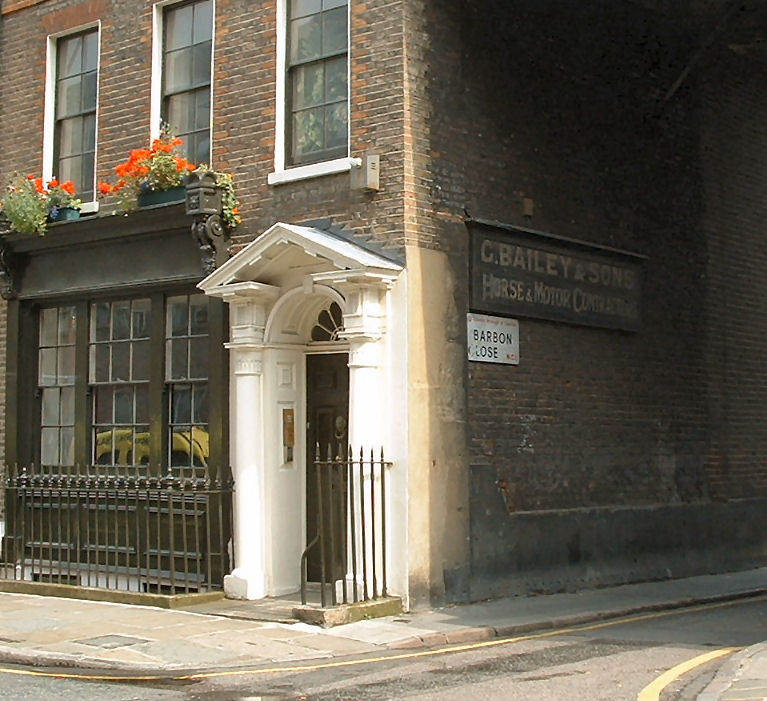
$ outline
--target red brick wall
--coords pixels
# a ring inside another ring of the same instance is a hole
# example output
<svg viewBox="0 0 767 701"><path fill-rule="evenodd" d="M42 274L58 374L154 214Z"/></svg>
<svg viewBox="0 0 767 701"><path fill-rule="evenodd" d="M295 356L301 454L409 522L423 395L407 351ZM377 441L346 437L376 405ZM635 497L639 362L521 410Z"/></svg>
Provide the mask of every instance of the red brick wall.
<svg viewBox="0 0 767 701"><path fill-rule="evenodd" d="M234 234L234 250L278 221L295 222L326 218L355 232L359 237L401 252L405 237L403 197L405 141L402 128L405 103L402 63L404 2L374 3L351 2L351 149L354 156L372 153L380 155L381 190L375 194L350 190L348 173L274 186L266 184L274 162L276 62L276 0L255 3L250 0L217 0L213 98L213 168L233 172L244 221ZM1 0L0 115L3 127L0 155L0 182L4 183L15 172L40 173L42 166L43 118L46 37L98 19L101 23L97 171L98 180L114 179L114 165L126 159L130 149L148 144L150 121L152 3L129 0ZM112 208L109 199L102 204L102 212Z"/></svg>

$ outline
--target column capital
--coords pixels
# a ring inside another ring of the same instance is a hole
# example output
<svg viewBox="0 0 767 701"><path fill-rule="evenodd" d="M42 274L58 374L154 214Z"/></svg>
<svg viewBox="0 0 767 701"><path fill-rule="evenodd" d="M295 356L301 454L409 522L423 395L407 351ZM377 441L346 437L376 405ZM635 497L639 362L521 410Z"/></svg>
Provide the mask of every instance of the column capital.
<svg viewBox="0 0 767 701"><path fill-rule="evenodd" d="M349 342L349 362L348 364L350 368L378 368L381 361L381 345L379 339L370 336L358 335L353 335L348 338Z"/></svg>
<svg viewBox="0 0 767 701"><path fill-rule="evenodd" d="M224 346L231 351L231 359L233 367L233 371L235 375L263 375L263 346L259 345L239 343L229 343Z"/></svg>

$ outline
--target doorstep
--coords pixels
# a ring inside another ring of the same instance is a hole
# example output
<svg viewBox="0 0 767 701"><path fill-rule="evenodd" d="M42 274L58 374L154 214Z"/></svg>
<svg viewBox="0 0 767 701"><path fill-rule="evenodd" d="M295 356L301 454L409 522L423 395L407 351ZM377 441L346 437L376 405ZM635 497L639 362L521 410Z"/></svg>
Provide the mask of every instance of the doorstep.
<svg viewBox="0 0 767 701"><path fill-rule="evenodd" d="M297 606L293 608L292 613L295 618L301 621L327 628L355 622L362 620L397 615L402 612L402 600L398 597L386 597L373 600L342 604L327 608L312 606Z"/></svg>

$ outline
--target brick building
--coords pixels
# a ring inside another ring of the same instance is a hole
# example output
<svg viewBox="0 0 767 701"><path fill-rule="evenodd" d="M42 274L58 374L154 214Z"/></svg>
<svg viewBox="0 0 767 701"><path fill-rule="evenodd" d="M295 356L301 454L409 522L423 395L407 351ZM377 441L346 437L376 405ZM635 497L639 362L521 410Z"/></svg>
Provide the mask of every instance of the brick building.
<svg viewBox="0 0 767 701"><path fill-rule="evenodd" d="M765 445L759 412L766 391L762 344L765 315L760 303L767 176L765 6L759 2L643 0L614 2L400 0L383 4L320 0L146 2L122 0L2 0L0 14L0 171L74 178L87 201L80 221L52 226L44 239L8 234L4 275L13 282L5 316L5 463L67 467L100 462L115 473L178 474L200 467L178 437L205 435L204 463L234 476L233 554L218 574L231 596L255 598L295 591L315 515L311 445L326 440L386 449L389 589L413 605L732 569L765 562ZM91 194L129 152L157 135L163 118L184 138L189 158L234 175L242 219L215 271L206 271L181 203L144 208L127 216L113 215L114 202ZM473 361L471 331L497 324L519 336L512 363Z"/></svg>

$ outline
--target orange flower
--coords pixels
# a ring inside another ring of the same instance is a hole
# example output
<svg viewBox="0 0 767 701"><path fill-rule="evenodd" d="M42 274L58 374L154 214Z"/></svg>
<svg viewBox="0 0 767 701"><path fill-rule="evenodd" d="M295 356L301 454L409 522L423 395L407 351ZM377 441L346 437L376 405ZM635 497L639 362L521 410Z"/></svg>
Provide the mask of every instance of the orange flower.
<svg viewBox="0 0 767 701"><path fill-rule="evenodd" d="M34 181L37 192L41 194L45 192L45 189L43 185L43 181L42 178L35 178Z"/></svg>
<svg viewBox="0 0 767 701"><path fill-rule="evenodd" d="M67 181L61 184L61 188L70 195L74 195L76 190L75 185L72 181Z"/></svg>
<svg viewBox="0 0 767 701"><path fill-rule="evenodd" d="M32 174L29 174L27 177L28 180L34 180L35 178L36 177Z"/></svg>
<svg viewBox="0 0 767 701"><path fill-rule="evenodd" d="M99 191L102 195L108 195L114 192L115 188L107 182L99 181L98 185Z"/></svg>
<svg viewBox="0 0 767 701"><path fill-rule="evenodd" d="M48 183L47 187L50 188L54 188L58 186L59 182L56 178L52 178Z"/></svg>

